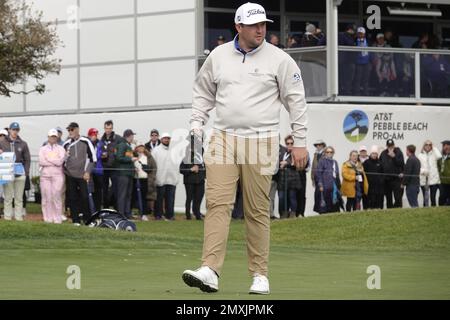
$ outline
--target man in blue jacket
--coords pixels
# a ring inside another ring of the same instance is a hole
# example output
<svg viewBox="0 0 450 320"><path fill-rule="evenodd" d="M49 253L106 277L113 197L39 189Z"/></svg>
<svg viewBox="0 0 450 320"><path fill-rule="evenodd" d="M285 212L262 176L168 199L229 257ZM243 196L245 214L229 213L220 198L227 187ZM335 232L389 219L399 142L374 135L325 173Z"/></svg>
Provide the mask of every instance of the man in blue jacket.
<svg viewBox="0 0 450 320"><path fill-rule="evenodd" d="M358 96L362 95L367 96L368 94L369 69L369 52L365 51L361 51L357 53L355 69L354 86L353 95ZM357 30L356 46L361 47L368 47L366 36L366 32L364 27L359 27Z"/></svg>

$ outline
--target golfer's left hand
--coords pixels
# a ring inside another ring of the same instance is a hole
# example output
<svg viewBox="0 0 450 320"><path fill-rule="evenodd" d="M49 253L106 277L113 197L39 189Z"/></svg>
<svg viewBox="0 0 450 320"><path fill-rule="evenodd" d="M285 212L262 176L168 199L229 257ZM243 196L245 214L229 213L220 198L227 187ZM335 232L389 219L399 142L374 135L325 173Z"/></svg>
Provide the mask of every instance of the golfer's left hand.
<svg viewBox="0 0 450 320"><path fill-rule="evenodd" d="M306 147L293 147L291 153L294 165L297 169L298 170L304 169L306 167L308 155L308 151L307 151Z"/></svg>

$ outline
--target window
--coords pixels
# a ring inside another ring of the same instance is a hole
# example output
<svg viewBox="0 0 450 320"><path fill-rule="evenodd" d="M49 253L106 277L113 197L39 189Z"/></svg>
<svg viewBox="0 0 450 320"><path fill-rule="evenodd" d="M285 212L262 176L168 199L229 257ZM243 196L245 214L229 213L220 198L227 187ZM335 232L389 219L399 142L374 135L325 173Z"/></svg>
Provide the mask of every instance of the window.
<svg viewBox="0 0 450 320"><path fill-rule="evenodd" d="M240 6L249 1L241 0L205 0L204 3L204 7L219 8L236 9ZM280 9L280 1L278 0L259 0L257 3L261 5L268 11L279 11Z"/></svg>

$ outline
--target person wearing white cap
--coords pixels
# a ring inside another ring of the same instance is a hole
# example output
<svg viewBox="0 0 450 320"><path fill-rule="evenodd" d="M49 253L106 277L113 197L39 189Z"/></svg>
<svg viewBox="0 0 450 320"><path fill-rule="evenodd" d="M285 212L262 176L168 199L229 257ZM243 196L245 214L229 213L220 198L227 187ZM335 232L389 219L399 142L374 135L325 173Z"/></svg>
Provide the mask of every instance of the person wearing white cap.
<svg viewBox="0 0 450 320"><path fill-rule="evenodd" d="M366 146L362 145L363 146L360 146L358 150L359 154L358 158L361 163L363 164L369 157L367 151L368 151Z"/></svg>
<svg viewBox="0 0 450 320"><path fill-rule="evenodd" d="M193 105L190 123L194 134L200 136L209 117L209 112L215 108L216 114L211 142L205 156L207 181L206 192L207 212L205 217L203 250L201 267L196 270L184 270L182 277L186 285L199 288L203 291L215 293L218 289L218 277L221 272L225 256L230 220L230 214L235 198L238 180L242 189L247 235L248 268L253 280L249 293L262 294L269 294L268 268L270 225L270 198L269 194L272 176L275 172L278 159L279 141L280 111L283 106L289 113L294 145L292 150L293 164L300 169L306 166L308 156L306 147L307 111L304 88L300 70L296 62L285 52L265 42L266 22L274 22L266 18L266 11L260 4L246 3L238 8L235 15L235 26L237 34L234 40L214 49L204 63L195 80L193 92ZM234 146L251 146L256 150L264 150L264 155L246 154L245 148L234 148Z"/></svg>
<svg viewBox="0 0 450 320"><path fill-rule="evenodd" d="M362 95L366 96L369 94L368 89L369 76L370 66L370 57L368 51L359 51L357 55L356 63L355 68L354 82L353 95L357 96ZM368 47L368 43L366 37L366 32L364 27L360 27L357 29L356 46L361 47Z"/></svg>
<svg viewBox="0 0 450 320"><path fill-rule="evenodd" d="M58 133L56 129L51 129L48 133L48 143L40 148L39 153L40 177L40 189L42 198L41 202L42 208L44 222L62 224L63 198L64 186L65 180L63 168L63 164L65 160L66 153L63 147L58 144Z"/></svg>
<svg viewBox="0 0 450 320"><path fill-rule="evenodd" d="M64 142L62 139L63 132L62 128L58 126L59 127L53 128L57 131L58 135L57 144L61 146L63 146ZM48 144L48 140L46 139L43 143L42 145L44 146L44 145Z"/></svg>
<svg viewBox="0 0 450 320"><path fill-rule="evenodd" d="M0 131L0 142L2 141L6 141L5 140L8 135L8 131L4 129L3 129L1 130Z"/></svg>
<svg viewBox="0 0 450 320"><path fill-rule="evenodd" d="M367 198L368 198L368 209L383 209L384 203L384 181L383 170L382 165L379 159L379 146L373 145L370 150L370 154L368 159L363 163L364 170L367 176L368 184L369 186Z"/></svg>
<svg viewBox="0 0 450 320"><path fill-rule="evenodd" d="M156 181L157 197L155 207L155 219L160 220L164 218L166 220L175 220L174 207L176 188L179 178L179 167L181 160L178 162L174 158L170 148L171 135L165 131L161 136L161 144L152 150L152 155L156 163L157 170L156 173ZM163 209L163 203L165 206Z"/></svg>

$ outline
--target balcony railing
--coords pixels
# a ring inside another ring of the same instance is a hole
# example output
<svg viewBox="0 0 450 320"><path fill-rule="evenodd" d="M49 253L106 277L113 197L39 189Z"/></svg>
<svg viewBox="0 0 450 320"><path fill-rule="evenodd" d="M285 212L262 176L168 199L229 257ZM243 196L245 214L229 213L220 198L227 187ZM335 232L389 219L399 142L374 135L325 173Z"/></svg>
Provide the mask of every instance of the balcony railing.
<svg viewBox="0 0 450 320"><path fill-rule="evenodd" d="M289 49L284 50L299 64L302 73L307 100L311 102L356 102L410 104L445 104L450 105L450 50L443 50L410 49L383 47L360 47L338 46L337 86L338 90L337 96L328 94L327 85L327 71L326 46L313 47ZM200 68L207 56L202 56L199 60L199 68Z"/></svg>

